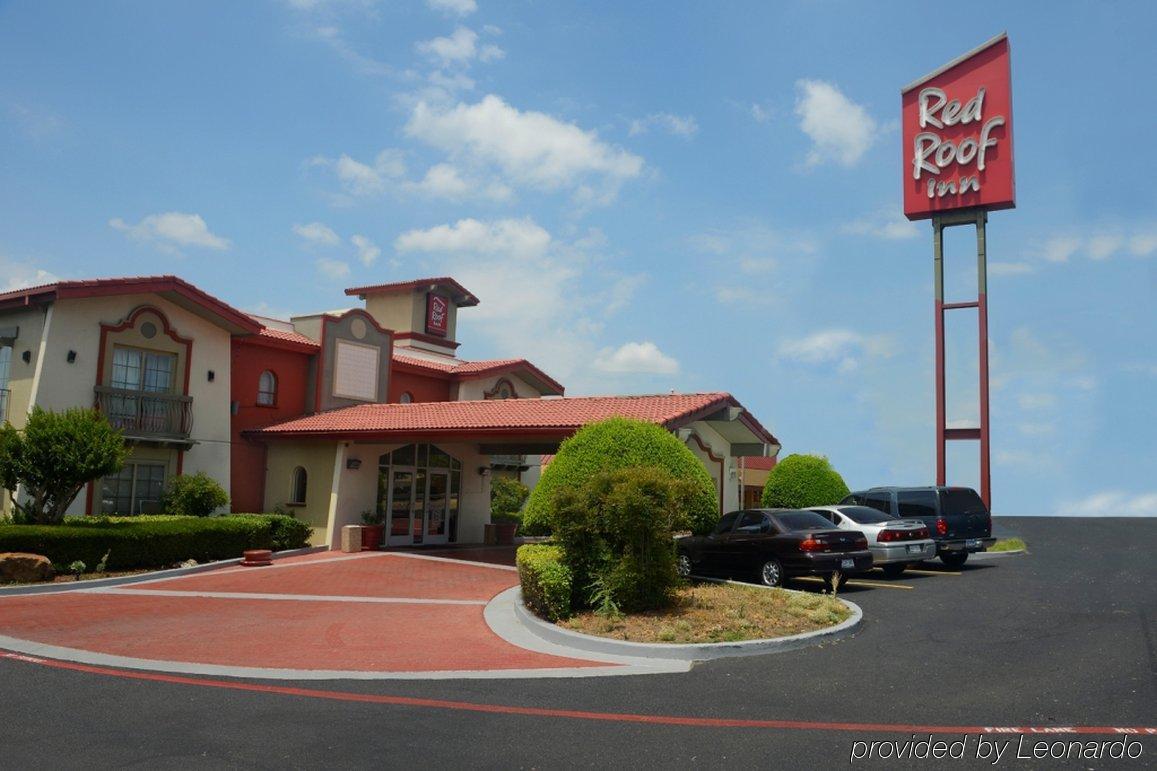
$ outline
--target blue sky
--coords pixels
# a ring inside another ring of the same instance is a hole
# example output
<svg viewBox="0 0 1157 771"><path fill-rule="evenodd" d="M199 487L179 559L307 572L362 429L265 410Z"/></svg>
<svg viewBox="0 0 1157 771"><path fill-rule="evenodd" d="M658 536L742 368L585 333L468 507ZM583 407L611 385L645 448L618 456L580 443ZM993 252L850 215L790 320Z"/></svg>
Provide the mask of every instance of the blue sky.
<svg viewBox="0 0 1157 771"><path fill-rule="evenodd" d="M931 226L900 217L899 87L1005 29L1012 43L1018 209L989 217L994 509L1005 514L1157 514L1154 389L1157 385L1157 205L1149 150L1157 109L1144 91L1157 67L1157 13L1150 3L977 3L948 20L925 3L499 2L495 0L271 0L264 2L0 2L0 289L59 278L176 273L246 310L279 315L345 306L344 286L449 273L482 298L459 324L464 358L527 356L568 385L569 394L728 389L778 435L786 452L827 453L852 485L932 482L933 470ZM958 426L975 419L974 314L950 321L949 418ZM954 232L948 242L949 295L961 300L975 290L970 241ZM950 482L975 484L976 445L961 442L950 454Z"/></svg>

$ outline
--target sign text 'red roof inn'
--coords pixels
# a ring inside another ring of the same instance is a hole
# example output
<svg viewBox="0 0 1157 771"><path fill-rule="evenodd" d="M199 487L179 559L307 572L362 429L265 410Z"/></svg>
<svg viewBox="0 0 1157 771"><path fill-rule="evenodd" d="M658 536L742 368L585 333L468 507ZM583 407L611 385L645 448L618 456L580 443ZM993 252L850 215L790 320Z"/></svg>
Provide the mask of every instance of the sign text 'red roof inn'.
<svg viewBox="0 0 1157 771"><path fill-rule="evenodd" d="M909 219L918 219L961 208L1005 209L1015 207L1012 129L1010 52L1007 37L1003 34L902 90L902 124L904 164L904 212Z"/></svg>

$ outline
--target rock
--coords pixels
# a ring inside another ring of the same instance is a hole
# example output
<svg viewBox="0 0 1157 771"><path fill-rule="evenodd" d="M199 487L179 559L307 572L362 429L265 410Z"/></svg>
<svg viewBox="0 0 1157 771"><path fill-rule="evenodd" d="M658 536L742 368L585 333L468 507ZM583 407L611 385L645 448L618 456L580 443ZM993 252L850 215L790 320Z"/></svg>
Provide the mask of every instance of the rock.
<svg viewBox="0 0 1157 771"><path fill-rule="evenodd" d="M45 581L51 580L55 574L51 561L46 557L34 554L14 552L0 553L0 582L8 581L26 583Z"/></svg>

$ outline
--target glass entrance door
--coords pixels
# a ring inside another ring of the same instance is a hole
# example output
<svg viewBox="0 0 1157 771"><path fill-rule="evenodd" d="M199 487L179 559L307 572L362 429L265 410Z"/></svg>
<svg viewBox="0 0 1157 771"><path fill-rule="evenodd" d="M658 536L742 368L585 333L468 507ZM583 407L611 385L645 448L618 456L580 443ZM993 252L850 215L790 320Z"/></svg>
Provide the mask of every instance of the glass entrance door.
<svg viewBox="0 0 1157 771"><path fill-rule="evenodd" d="M411 528L411 518L413 507L414 479L415 475L413 469L393 469L390 474L388 507L389 515L388 544L393 545L408 545L412 543Z"/></svg>
<svg viewBox="0 0 1157 771"><path fill-rule="evenodd" d="M430 469L429 473L428 492L426 499L426 543L446 543L448 539L448 524L450 489L450 475L448 471Z"/></svg>

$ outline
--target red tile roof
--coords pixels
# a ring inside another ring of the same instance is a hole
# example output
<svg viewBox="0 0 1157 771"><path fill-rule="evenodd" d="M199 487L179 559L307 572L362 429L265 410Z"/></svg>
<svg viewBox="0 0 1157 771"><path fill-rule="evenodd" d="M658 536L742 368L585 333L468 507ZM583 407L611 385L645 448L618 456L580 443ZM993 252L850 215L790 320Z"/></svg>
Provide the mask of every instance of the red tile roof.
<svg viewBox="0 0 1157 771"><path fill-rule="evenodd" d="M248 338L242 338L249 342L304 352L314 352L320 349L320 345L308 337L299 333L268 327L262 327L257 333Z"/></svg>
<svg viewBox="0 0 1157 771"><path fill-rule="evenodd" d="M238 310L178 277L171 275L161 275L77 280L64 280L37 286L0 293L0 308L30 304L34 301L42 302L63 299L120 295L139 293L153 293L165 295L179 304L188 303L213 318L219 323L246 332L256 332L260 327L260 323Z"/></svg>
<svg viewBox="0 0 1157 771"><path fill-rule="evenodd" d="M565 436L586 424L614 416L622 416L654 423L673 429L710 415L727 406L742 407L729 393L709 393L632 396L609 396L415 403L409 404L366 404L319 413L267 427L253 433L265 437L345 437L467 434L474 435L533 435ZM773 436L745 412L745 423L762 441L777 443Z"/></svg>
<svg viewBox="0 0 1157 771"><path fill-rule="evenodd" d="M775 467L778 459L774 456L744 456L741 460L745 468L755 470L769 470Z"/></svg>
<svg viewBox="0 0 1157 771"><path fill-rule="evenodd" d="M406 281L347 288L345 294L351 296L363 296L373 294L401 293L422 287L437 286L449 288L453 292L455 304L459 307L478 305L479 301L477 297L467 290L452 277L434 277Z"/></svg>
<svg viewBox="0 0 1157 771"><path fill-rule="evenodd" d="M454 359L434 360L409 356L395 352L393 359L397 363L450 376L454 380L463 380L483 377L496 374L522 371L523 375L540 382L540 392L550 395L562 395L565 391L564 386L527 360L518 358L494 360L466 361Z"/></svg>

